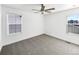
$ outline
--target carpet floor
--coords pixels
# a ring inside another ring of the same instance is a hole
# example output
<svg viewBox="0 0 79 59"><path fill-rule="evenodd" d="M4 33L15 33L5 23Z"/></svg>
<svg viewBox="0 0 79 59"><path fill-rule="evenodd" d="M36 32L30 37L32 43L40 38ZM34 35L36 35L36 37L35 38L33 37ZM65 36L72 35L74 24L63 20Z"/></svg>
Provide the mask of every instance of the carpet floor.
<svg viewBox="0 0 79 59"><path fill-rule="evenodd" d="M3 47L1 53L0 54L3 55L72 55L79 54L79 46L68 42L64 41L60 39L58 39L54 37L52 37L44 34L42 35L41 35L28 39L18 42L8 45Z"/></svg>

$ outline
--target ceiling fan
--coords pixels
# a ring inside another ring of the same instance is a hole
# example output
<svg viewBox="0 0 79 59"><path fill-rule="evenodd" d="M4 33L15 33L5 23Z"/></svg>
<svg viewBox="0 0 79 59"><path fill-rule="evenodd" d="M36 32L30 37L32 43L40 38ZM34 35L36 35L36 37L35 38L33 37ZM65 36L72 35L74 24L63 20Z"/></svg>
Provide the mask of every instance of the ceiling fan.
<svg viewBox="0 0 79 59"><path fill-rule="evenodd" d="M55 10L55 8L53 8L45 9L46 6L43 5L45 4L41 4L41 9L40 10L34 9L31 10L37 11L35 13L41 12L41 14L44 14L44 12L51 13L50 9L51 10Z"/></svg>

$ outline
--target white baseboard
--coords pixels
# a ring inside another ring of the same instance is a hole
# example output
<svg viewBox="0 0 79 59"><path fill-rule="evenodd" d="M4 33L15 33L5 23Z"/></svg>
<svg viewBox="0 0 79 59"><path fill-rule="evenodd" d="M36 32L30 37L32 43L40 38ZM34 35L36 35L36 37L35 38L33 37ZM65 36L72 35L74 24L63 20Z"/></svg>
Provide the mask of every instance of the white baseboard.
<svg viewBox="0 0 79 59"><path fill-rule="evenodd" d="M3 44L2 45L4 46L12 44L20 41L32 38L36 36L38 36L43 34L45 33L41 33L33 36L25 37L24 37L18 40L11 42Z"/></svg>
<svg viewBox="0 0 79 59"><path fill-rule="evenodd" d="M50 35L52 34L45 33L46 35L57 38L64 41L69 42L74 44L79 45L79 43L77 43L67 40L66 39L55 35Z"/></svg>

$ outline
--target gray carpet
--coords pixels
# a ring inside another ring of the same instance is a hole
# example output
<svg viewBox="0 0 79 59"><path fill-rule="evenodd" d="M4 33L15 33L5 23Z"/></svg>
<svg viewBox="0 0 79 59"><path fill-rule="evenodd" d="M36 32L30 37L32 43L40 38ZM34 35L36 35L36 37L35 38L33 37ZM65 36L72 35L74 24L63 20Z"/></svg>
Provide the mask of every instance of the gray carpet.
<svg viewBox="0 0 79 59"><path fill-rule="evenodd" d="M1 53L1 55L66 55L79 54L79 46L71 43L67 42L64 41L50 36L46 35L42 35L38 36L28 39L22 41L9 45L3 47Z"/></svg>

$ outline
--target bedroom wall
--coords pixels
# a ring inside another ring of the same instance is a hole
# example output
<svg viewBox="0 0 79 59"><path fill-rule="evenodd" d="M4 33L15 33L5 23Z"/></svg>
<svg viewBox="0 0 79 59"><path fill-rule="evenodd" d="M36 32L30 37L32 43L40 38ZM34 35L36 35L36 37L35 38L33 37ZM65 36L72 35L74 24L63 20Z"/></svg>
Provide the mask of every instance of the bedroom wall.
<svg viewBox="0 0 79 59"><path fill-rule="evenodd" d="M2 36L2 42L3 46L6 45L16 42L26 39L39 35L44 33L43 28L43 16L39 14L28 11L27 10L25 11L17 9L4 6L2 6L2 33L3 31ZM7 18L6 17L7 13L15 13L23 15L22 16L22 31L23 32L14 34L8 35L7 32ZM29 6L28 5L28 7L29 7Z"/></svg>
<svg viewBox="0 0 79 59"><path fill-rule="evenodd" d="M50 35L61 39L64 40L74 43L79 45L79 34L69 33L68 34L66 29L68 28L66 26L67 22L67 18L65 18L69 15L78 13L77 14L79 13L79 8L74 8L76 9L72 9L59 12L53 13L48 15L44 15L45 27L45 33L48 35Z"/></svg>

